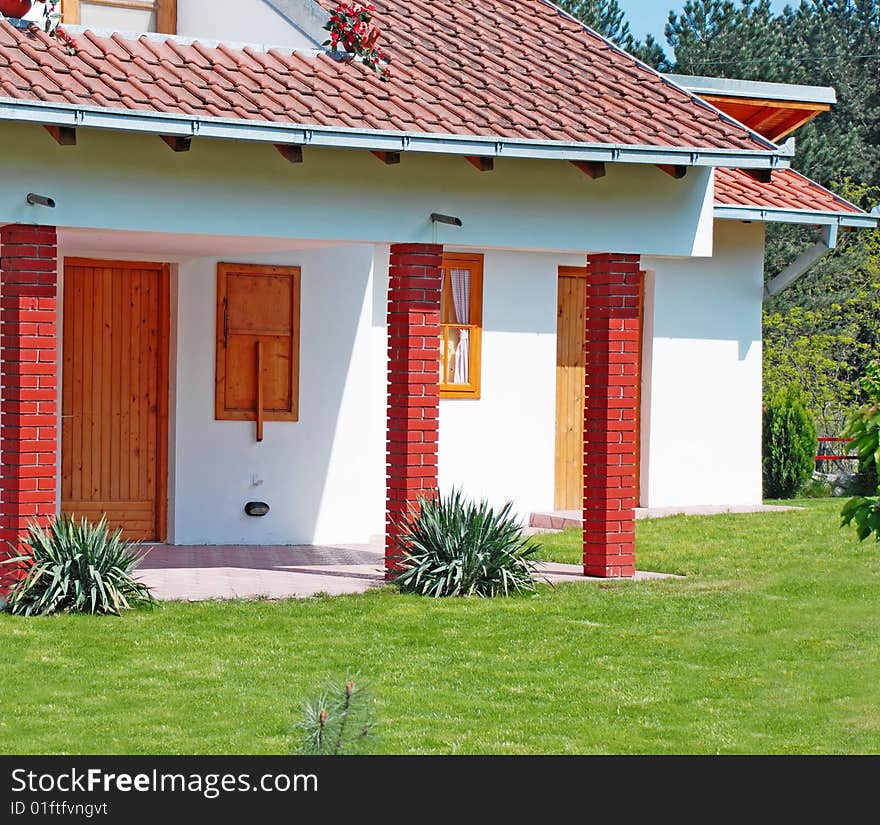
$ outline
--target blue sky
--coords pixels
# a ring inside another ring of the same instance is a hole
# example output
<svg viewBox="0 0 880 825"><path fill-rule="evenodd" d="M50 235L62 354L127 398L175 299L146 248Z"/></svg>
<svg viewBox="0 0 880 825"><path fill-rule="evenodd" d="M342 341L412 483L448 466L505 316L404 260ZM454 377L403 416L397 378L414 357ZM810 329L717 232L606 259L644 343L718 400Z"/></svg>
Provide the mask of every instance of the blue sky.
<svg viewBox="0 0 880 825"><path fill-rule="evenodd" d="M668 16L668 12L673 9L679 11L684 5L684 0L619 0L620 5L626 13L632 30L635 36L642 40L647 33L652 33L665 49L666 41L663 33ZM778 10L782 10L786 4L785 0L773 0L773 7Z"/></svg>

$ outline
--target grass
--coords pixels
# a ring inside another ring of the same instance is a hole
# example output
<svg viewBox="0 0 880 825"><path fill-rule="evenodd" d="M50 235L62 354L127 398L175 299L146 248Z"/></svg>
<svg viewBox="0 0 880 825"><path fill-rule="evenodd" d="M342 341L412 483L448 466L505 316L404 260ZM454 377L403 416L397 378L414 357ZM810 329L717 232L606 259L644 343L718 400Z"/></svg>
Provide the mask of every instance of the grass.
<svg viewBox="0 0 880 825"><path fill-rule="evenodd" d="M879 752L880 740L880 548L836 527L840 501L808 500L802 512L671 518L638 524L639 567L687 575L686 579L638 583L572 584L509 600L430 600L383 590L360 596L277 602L174 604L117 619L70 616L34 619L0 616L0 684L4 698L0 731L6 753L285 753L301 702L326 681L357 672L377 698L377 751L397 753L604 753L608 752L765 753ZM577 533L546 537L545 557L563 561L578 560Z"/></svg>

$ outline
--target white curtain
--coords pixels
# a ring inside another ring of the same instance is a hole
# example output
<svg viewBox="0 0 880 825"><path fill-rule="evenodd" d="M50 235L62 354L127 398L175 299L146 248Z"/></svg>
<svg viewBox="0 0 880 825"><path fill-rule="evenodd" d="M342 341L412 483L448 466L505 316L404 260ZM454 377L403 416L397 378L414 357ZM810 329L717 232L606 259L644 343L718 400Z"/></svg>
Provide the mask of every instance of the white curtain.
<svg viewBox="0 0 880 825"><path fill-rule="evenodd" d="M470 270L458 269L452 269L450 273L450 282L457 324L470 324ZM459 332L459 341L455 351L454 384L469 384L469 330L462 328Z"/></svg>

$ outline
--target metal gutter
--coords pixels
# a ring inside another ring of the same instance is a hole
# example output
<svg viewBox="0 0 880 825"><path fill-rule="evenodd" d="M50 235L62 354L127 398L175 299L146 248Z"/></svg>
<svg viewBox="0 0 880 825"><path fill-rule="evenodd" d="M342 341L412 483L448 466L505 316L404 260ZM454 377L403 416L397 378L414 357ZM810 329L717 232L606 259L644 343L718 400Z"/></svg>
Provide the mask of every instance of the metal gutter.
<svg viewBox="0 0 880 825"><path fill-rule="evenodd" d="M764 286L764 297L771 297L779 294L797 280L831 250L835 248L837 244L838 226L832 224L828 224L822 227L822 233L819 241L807 249Z"/></svg>
<svg viewBox="0 0 880 825"><path fill-rule="evenodd" d="M880 222L880 213L843 213L801 210L793 210L766 208L753 206L736 206L716 204L714 208L715 219L746 221L817 225L829 225L852 228L876 228Z"/></svg>
<svg viewBox="0 0 880 825"><path fill-rule="evenodd" d="M96 107L0 97L0 121L33 123L43 125L90 128L196 138L206 138L380 151L413 152L476 156L650 164L670 164L690 166L765 169L789 168L792 156L789 147L776 147L776 151L722 149L710 147L668 147L616 144L593 144L559 141L546 141L499 137L388 131L209 117Z"/></svg>

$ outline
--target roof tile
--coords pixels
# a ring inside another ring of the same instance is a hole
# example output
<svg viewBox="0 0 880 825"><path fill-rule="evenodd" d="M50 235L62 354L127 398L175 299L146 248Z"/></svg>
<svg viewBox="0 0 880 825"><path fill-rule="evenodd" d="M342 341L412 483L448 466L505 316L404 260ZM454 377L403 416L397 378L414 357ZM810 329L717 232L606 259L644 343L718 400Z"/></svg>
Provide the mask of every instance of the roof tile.
<svg viewBox="0 0 880 825"><path fill-rule="evenodd" d="M716 172L715 189L715 201L717 205L756 207L771 209L860 214L862 210L792 169L773 171L771 183L761 183L742 170L718 168Z"/></svg>
<svg viewBox="0 0 880 825"><path fill-rule="evenodd" d="M0 88L5 96L21 99L65 101L78 105L290 123L303 126L320 125L588 143L770 150L771 144L659 76L543 0L471 0L440 4L422 0L375 0L375 19L392 62L392 80L387 85L358 61L337 60L320 53L274 49L269 51L143 36L134 38L117 33L105 38L89 31L75 36L80 51L74 56L41 31L22 32L0 22ZM336 0L317 0L329 13Z"/></svg>

